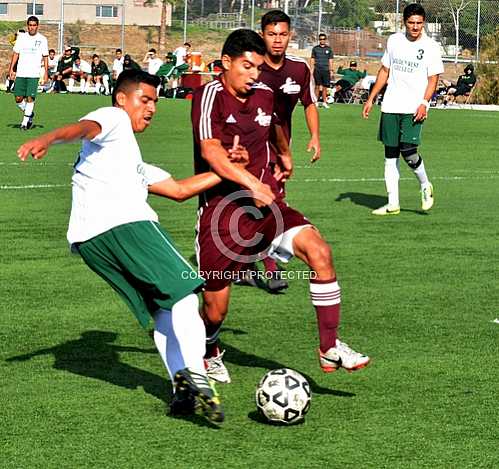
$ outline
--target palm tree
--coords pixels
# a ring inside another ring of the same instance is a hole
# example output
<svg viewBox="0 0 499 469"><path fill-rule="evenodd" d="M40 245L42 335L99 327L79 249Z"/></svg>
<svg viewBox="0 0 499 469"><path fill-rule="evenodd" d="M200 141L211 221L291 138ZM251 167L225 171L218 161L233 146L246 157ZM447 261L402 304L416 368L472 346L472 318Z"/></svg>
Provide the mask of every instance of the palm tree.
<svg viewBox="0 0 499 469"><path fill-rule="evenodd" d="M158 53L161 55L165 53L166 49L166 35L167 27L166 23L167 15L167 5L172 2L167 1L169 0L144 0L144 6L156 6L158 1L161 3L161 13L159 34Z"/></svg>

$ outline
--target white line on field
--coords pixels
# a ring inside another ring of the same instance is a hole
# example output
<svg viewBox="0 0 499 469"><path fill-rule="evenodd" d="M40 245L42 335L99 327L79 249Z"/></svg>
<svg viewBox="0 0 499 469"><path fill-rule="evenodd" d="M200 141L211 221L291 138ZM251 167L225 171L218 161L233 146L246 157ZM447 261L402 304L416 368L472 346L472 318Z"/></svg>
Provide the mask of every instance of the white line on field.
<svg viewBox="0 0 499 469"><path fill-rule="evenodd" d="M2 185L0 186L0 190L16 190L37 189L50 188L69 187L72 185L68 184L40 184L36 185L32 184L34 185L22 185L14 186Z"/></svg>
<svg viewBox="0 0 499 469"><path fill-rule="evenodd" d="M384 182L384 178L307 178L303 181L309 183L322 182ZM499 178L499 176L494 176L474 176L470 177L462 176L434 176L430 179L435 180L457 181L468 180L476 180L495 179ZM400 180L413 180L414 178L401 177Z"/></svg>

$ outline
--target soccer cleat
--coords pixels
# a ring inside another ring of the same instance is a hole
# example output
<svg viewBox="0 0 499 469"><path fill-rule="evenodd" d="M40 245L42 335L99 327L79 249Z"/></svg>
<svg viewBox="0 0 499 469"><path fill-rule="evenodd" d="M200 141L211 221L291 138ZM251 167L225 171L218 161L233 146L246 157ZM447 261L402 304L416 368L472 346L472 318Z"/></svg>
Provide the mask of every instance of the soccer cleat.
<svg viewBox="0 0 499 469"><path fill-rule="evenodd" d="M20 130L25 131L29 130L27 129L29 128L25 125L20 125Z"/></svg>
<svg viewBox="0 0 499 469"><path fill-rule="evenodd" d="M184 368L176 373L174 378L175 394L178 398L174 398L170 407L172 414L176 411L179 412L179 410L188 411L188 407L189 400L194 403L194 410L200 413L210 421L218 423L223 422L224 416L222 407L219 396L215 389L214 385L210 382L206 376L193 371L188 368ZM181 400L185 405L180 405Z"/></svg>
<svg viewBox="0 0 499 469"><path fill-rule="evenodd" d="M272 276L273 277L268 280L267 285L268 290L272 293L277 293L289 287L288 283L286 280L282 279L281 272L279 271L276 271L272 272Z"/></svg>
<svg viewBox="0 0 499 469"><path fill-rule="evenodd" d="M398 206L391 206L387 204L370 212L374 215L382 216L389 215L396 215L400 213L400 207Z"/></svg>
<svg viewBox="0 0 499 469"><path fill-rule="evenodd" d="M421 190L421 204L422 210L427 211L431 209L434 203L433 187L431 183L429 185Z"/></svg>
<svg viewBox="0 0 499 469"><path fill-rule="evenodd" d="M206 372L208 377L213 380L222 383L227 384L231 382L230 375L226 367L223 362L224 351L220 352L217 356L206 358L204 360Z"/></svg>
<svg viewBox="0 0 499 469"><path fill-rule="evenodd" d="M327 109L329 109L330 106L329 106L327 102L323 102L322 104L322 108L323 107Z"/></svg>
<svg viewBox="0 0 499 469"><path fill-rule="evenodd" d="M333 372L341 367L350 372L366 367L370 361L369 357L354 351L345 343L337 339L335 347L331 347L328 351L324 353L319 350L318 349L320 365L323 371L327 373Z"/></svg>
<svg viewBox="0 0 499 469"><path fill-rule="evenodd" d="M258 285L256 280L256 276L257 274L255 266L253 264L253 269L248 269L245 271L241 271L239 272L239 276L234 282L234 284L240 286L244 286L257 287Z"/></svg>

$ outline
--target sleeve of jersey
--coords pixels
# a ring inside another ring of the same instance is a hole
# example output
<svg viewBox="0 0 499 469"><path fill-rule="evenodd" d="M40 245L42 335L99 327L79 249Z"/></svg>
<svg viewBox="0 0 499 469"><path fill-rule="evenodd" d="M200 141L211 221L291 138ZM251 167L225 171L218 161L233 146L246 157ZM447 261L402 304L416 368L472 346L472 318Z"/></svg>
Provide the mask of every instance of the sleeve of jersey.
<svg viewBox="0 0 499 469"><path fill-rule="evenodd" d="M310 105L315 103L316 101L314 86L314 84L311 76L311 72L308 64L304 64L304 79L302 89L302 95L300 96L300 100L305 108L306 108Z"/></svg>
<svg viewBox="0 0 499 469"><path fill-rule="evenodd" d="M162 181L170 178L172 176L167 172L162 169L152 165L145 163L143 163L144 176L146 180L148 185L151 185Z"/></svg>
<svg viewBox="0 0 499 469"><path fill-rule="evenodd" d="M433 49L432 47L432 52L430 61L428 65L427 75L430 77L436 75L444 73L444 68L439 48L437 43Z"/></svg>
<svg viewBox="0 0 499 469"><path fill-rule="evenodd" d="M20 42L21 38L18 37L15 42L15 43L13 47L13 52L18 53L19 55L20 51Z"/></svg>
<svg viewBox="0 0 499 469"><path fill-rule="evenodd" d="M49 55L48 47L48 43L47 39L45 39L43 44L42 55L43 56L45 57Z"/></svg>
<svg viewBox="0 0 499 469"><path fill-rule="evenodd" d="M92 112L81 118L80 121L87 120L93 121L99 124L101 128L101 132L95 137L91 141L96 144L99 145L119 139L120 133L120 128L124 129L126 125L130 126L130 131L132 131L130 123L126 113L118 108L112 107L105 107Z"/></svg>
<svg viewBox="0 0 499 469"><path fill-rule="evenodd" d="M217 90L217 86L212 82L203 88L201 92L195 94L193 98L191 118L194 134L196 141L200 142L207 139L217 139L221 140L223 123L221 120L219 109L220 103L220 96Z"/></svg>

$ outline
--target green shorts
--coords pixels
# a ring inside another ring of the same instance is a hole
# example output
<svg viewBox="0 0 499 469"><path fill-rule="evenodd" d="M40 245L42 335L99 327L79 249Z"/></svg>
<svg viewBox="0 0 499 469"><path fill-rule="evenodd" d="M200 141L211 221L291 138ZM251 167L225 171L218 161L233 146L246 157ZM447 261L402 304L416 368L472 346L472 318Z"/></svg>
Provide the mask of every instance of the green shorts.
<svg viewBox="0 0 499 469"><path fill-rule="evenodd" d="M141 221L118 226L87 241L75 245L86 264L106 281L116 290L135 315L140 324L144 327L148 325L151 315L160 308L171 309L174 304L191 293L198 291L203 284L203 281L178 251L167 233L159 224L151 221Z"/></svg>
<svg viewBox="0 0 499 469"><path fill-rule="evenodd" d="M420 144L421 140L422 122L414 123L412 114L381 113L381 115L378 138L385 146L397 147L402 143L411 143L416 145Z"/></svg>
<svg viewBox="0 0 499 469"><path fill-rule="evenodd" d="M30 97L35 98L37 94L39 79L37 78L28 78L18 77L15 79L14 92L15 97Z"/></svg>

